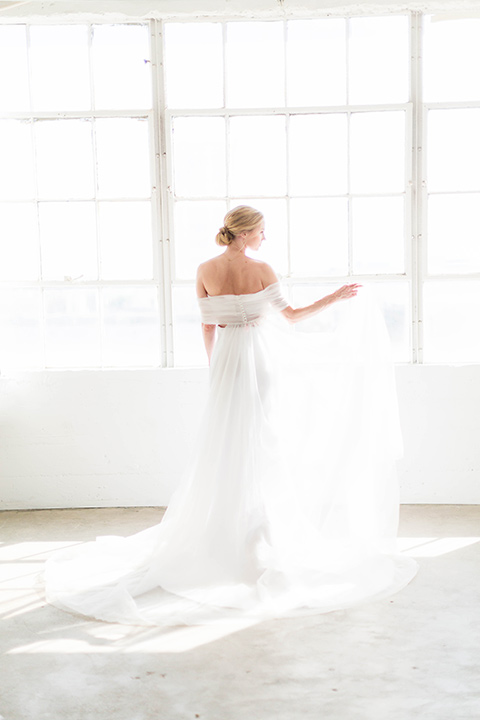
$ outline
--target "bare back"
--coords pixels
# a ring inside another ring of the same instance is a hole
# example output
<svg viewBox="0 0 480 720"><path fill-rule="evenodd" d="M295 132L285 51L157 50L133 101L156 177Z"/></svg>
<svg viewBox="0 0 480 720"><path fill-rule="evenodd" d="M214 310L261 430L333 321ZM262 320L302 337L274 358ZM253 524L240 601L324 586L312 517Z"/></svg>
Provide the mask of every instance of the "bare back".
<svg viewBox="0 0 480 720"><path fill-rule="evenodd" d="M266 263L255 260L241 253L231 261L223 254L207 261L199 266L197 276L197 296L204 297L208 295L247 294L258 292L278 280L271 267Z"/></svg>

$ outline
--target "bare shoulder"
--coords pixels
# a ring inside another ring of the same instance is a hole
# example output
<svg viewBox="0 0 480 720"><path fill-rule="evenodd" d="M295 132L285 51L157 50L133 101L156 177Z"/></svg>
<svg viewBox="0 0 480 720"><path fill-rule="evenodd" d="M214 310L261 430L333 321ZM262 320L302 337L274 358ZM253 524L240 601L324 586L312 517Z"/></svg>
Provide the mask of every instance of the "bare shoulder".
<svg viewBox="0 0 480 720"><path fill-rule="evenodd" d="M196 292L198 297L203 297L207 296L207 291L205 287L205 283L211 272L211 260L207 260L199 265L197 269L196 280Z"/></svg>
<svg viewBox="0 0 480 720"><path fill-rule="evenodd" d="M202 278L200 279L207 278L213 272L215 272L216 267L218 263L218 257L214 257L205 261L198 266L197 271L197 279Z"/></svg>
<svg viewBox="0 0 480 720"><path fill-rule="evenodd" d="M262 284L266 287L274 283L278 282L278 277L273 269L268 263L261 261L254 261L258 263Z"/></svg>

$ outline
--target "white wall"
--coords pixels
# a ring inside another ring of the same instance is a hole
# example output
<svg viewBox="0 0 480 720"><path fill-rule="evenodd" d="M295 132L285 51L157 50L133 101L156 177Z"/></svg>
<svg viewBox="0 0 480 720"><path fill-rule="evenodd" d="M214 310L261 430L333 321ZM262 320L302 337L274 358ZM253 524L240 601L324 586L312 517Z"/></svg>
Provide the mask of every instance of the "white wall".
<svg viewBox="0 0 480 720"><path fill-rule="evenodd" d="M204 369L186 370L167 370L26 372L0 378L0 509L102 506L166 505L192 449L208 386L208 371ZM480 366L397 366L397 382L405 448L404 459L398 464L402 503L480 503L480 444L479 440Z"/></svg>

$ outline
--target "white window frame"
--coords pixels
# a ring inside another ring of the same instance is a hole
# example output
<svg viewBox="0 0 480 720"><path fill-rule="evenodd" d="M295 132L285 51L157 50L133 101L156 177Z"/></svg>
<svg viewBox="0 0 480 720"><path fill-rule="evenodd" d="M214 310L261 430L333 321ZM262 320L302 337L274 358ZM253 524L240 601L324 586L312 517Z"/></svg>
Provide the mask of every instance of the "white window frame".
<svg viewBox="0 0 480 720"><path fill-rule="evenodd" d="M405 272L386 274L354 274L351 267L352 251L352 226L351 199L358 194L351 194L349 186L347 195L349 203L349 236L348 240L349 266L349 276L320 276L304 278L297 276L282 277L282 284L290 295L292 286L317 284L326 285L344 283L347 277L349 282L407 282L410 290L410 309L411 325L409 341L413 362L418 362L417 343L413 342L418 337L418 324L416 308L418 304L413 273L412 243L408 241L411 235L412 219L416 215L414 205L415 195L414 168L415 142L414 105L411 97L410 102L369 105L355 105L298 107L292 108L285 106L262 108L237 108L187 109L164 108L165 126L165 146L167 150L167 165L168 187L167 198L170 220L172 224L174 200L202 201L214 199L228 202L235 197L229 195L227 182L227 194L224 198L214 197L174 197L173 184L173 173L172 128L173 120L178 117L221 117L226 119L227 147L226 163L228 179L228 142L229 118L243 116L285 116L288 124L291 115L324 114L345 113L349 123L351 114L364 112L399 111L405 112L405 213L404 262ZM225 67L226 45L226 22L245 22L244 18L203 18L197 22L214 22L223 25L223 54ZM191 286L191 281L175 278L174 254L172 250L169 268L171 272L169 280L169 287ZM410 46L413 46L412 36L419 26L419 13L400 12L395 14L411 18ZM169 347L173 347L173 315L167 319L167 327L170 332ZM373 193L359 195L363 197L399 196L400 193ZM182 17L181 19L169 18L168 22L178 22L191 23L193 19ZM283 21L285 39L288 19L280 18L273 18L269 21ZM290 217L290 197L287 190L287 222ZM257 199L282 199L271 195L265 196L255 195ZM412 77L414 70L414 63L410 60L410 79L413 87ZM287 130L286 162L288 179L288 134ZM175 244L173 223L169 235ZM172 299L168 306L172 309Z"/></svg>
<svg viewBox="0 0 480 720"><path fill-rule="evenodd" d="M191 285L189 280L175 280L173 209L174 205L171 136L172 119L177 116L222 116L284 115L318 113L344 113L401 110L406 112L406 150L405 157L407 185L405 193L406 223L405 254L405 274L349 275L350 280L403 282L408 281L410 289L411 363L420 365L423 361L423 315L422 288L425 281L441 281L451 279L471 280L480 278L480 273L429 275L427 271L427 217L426 150L427 146L426 127L427 112L431 109L467 108L480 108L480 102L424 103L422 95L422 12L398 12L406 16L410 19L410 102L399 104L310 108L271 108L239 109L229 108L177 110L166 107L165 94L163 29L167 22L208 22L225 23L241 19L233 17L170 17L166 20L129 19L120 23L127 25L149 25L151 49L153 105L148 111L111 110L0 113L0 118L26 120L33 124L36 119L67 119L125 117L145 118L149 121L151 143L153 256L154 264L153 280L139 281L75 281L74 287L139 286L156 286L158 290L159 314L160 319L158 340L161 345L161 367L175 367L172 296L174 286ZM287 288L295 284L332 283L345 281L345 277L320 277L304 279L288 277L283 279ZM32 282L3 282L2 287L26 287L37 288L66 287L63 281L39 281ZM76 24L88 25L91 51L92 26L113 24L105 20L90 19ZM11 23L28 26L41 24L42 21ZM289 22L283 17L268 19L248 18L252 20L280 20ZM68 24L59 20L54 25Z"/></svg>

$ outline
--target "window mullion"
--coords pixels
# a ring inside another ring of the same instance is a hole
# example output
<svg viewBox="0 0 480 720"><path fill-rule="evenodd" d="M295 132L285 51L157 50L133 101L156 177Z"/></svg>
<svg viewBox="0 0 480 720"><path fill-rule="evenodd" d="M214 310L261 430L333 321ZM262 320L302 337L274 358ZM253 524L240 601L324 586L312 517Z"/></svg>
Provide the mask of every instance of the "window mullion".
<svg viewBox="0 0 480 720"><path fill-rule="evenodd" d="M152 55L153 104L154 112L154 154L155 160L154 171L155 175L154 190L155 215L157 220L153 228L155 240L158 250L153 257L157 257L159 286L158 293L161 330L161 347L162 367L172 367L174 363L173 328L172 287L170 234L171 220L169 209L169 193L167 185L168 172L167 165L167 130L163 50L163 27L161 21L150 20Z"/></svg>
<svg viewBox="0 0 480 720"><path fill-rule="evenodd" d="M423 112L422 108L421 45L421 35L422 31L421 14L414 12L411 16L411 91L413 105L412 122L412 222L411 245L412 287L412 339L413 363L423 363L422 302L423 262L422 251L424 244L423 232L425 207L424 203L425 199L423 189Z"/></svg>

